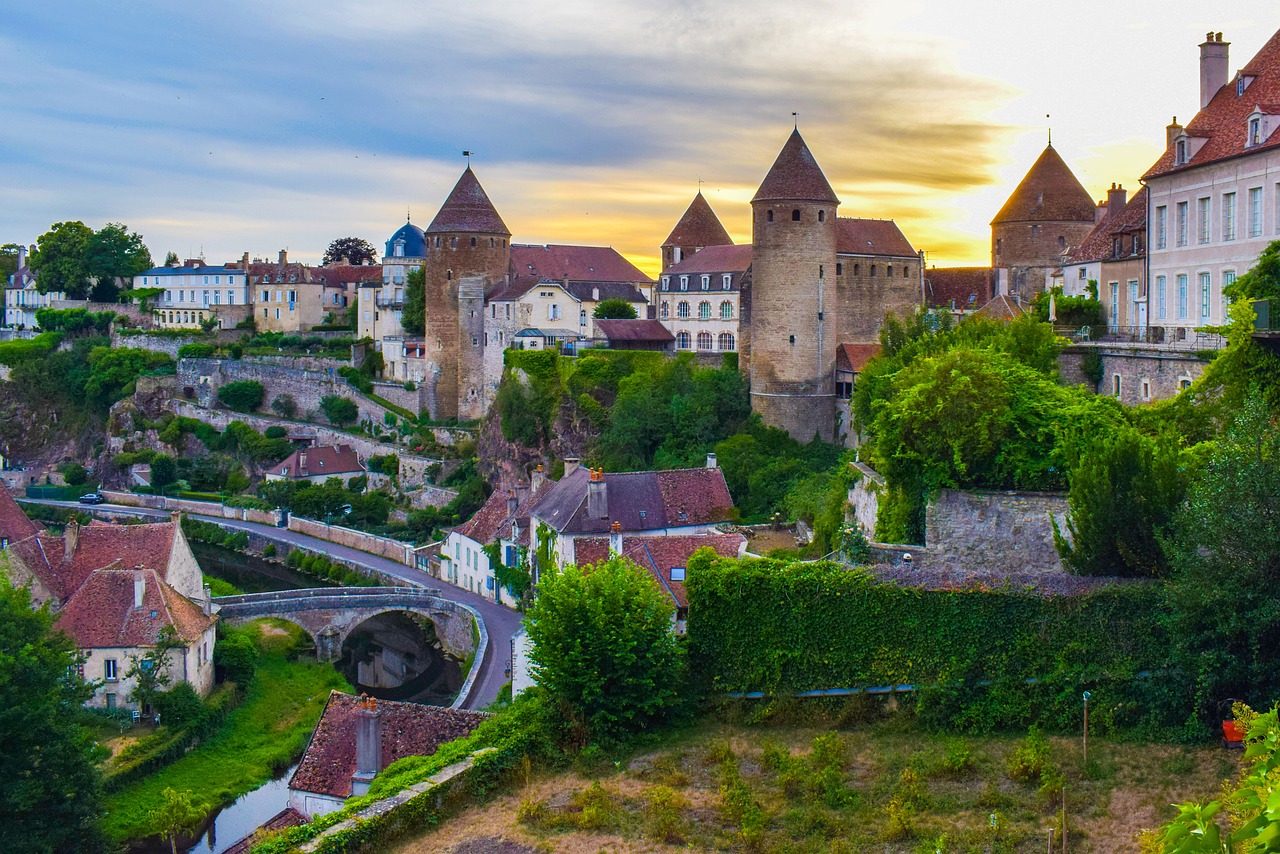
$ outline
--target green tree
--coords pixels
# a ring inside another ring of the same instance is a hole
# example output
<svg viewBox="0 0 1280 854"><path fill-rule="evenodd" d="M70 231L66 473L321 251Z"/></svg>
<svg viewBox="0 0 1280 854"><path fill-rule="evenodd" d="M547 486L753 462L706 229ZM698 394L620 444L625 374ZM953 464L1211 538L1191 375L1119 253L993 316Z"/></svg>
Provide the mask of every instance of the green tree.
<svg viewBox="0 0 1280 854"><path fill-rule="evenodd" d="M257 410L265 400L265 388L262 383L255 380L240 380L227 383L219 388L217 394L218 401L234 411L247 413Z"/></svg>
<svg viewBox="0 0 1280 854"><path fill-rule="evenodd" d="M1266 247L1248 272L1242 275L1233 283L1223 289L1223 294L1234 302L1263 299L1272 300L1280 300L1280 240L1276 240ZM1280 310L1280 304L1272 307L1273 312Z"/></svg>
<svg viewBox="0 0 1280 854"><path fill-rule="evenodd" d="M285 393L275 397L271 403L271 409L278 414L285 418L292 419L297 415L298 409L295 399L291 394Z"/></svg>
<svg viewBox="0 0 1280 854"><path fill-rule="evenodd" d="M88 354L90 372L84 387L85 392L90 400L105 408L130 393L135 380L146 371L172 365L172 361L166 354L138 348L116 348L105 346L95 346Z"/></svg>
<svg viewBox="0 0 1280 854"><path fill-rule="evenodd" d="M638 315L633 305L624 299L618 298L611 298L600 301L593 310L593 317L599 319L636 319Z"/></svg>
<svg viewBox="0 0 1280 854"><path fill-rule="evenodd" d="M17 266L18 252L21 247L17 244L11 243L6 243L0 246L0 285L7 284L10 277L16 272Z"/></svg>
<svg viewBox="0 0 1280 854"><path fill-rule="evenodd" d="M227 680L233 682L243 690L247 689L254 677L258 661L258 650L252 639L240 630L232 630L217 641L214 650L215 663L222 667Z"/></svg>
<svg viewBox="0 0 1280 854"><path fill-rule="evenodd" d="M338 264L345 258L349 264L360 265L377 261L377 250L369 241L355 237L344 237L333 240L329 245L322 259L322 264L326 266Z"/></svg>
<svg viewBox="0 0 1280 854"><path fill-rule="evenodd" d="M330 423L339 426L347 425L355 422L360 414L356 403L349 398L336 395L327 395L321 398L321 409Z"/></svg>
<svg viewBox="0 0 1280 854"><path fill-rule="evenodd" d="M179 257L174 251L167 251L164 261L164 266L168 267L177 266L181 263Z"/></svg>
<svg viewBox="0 0 1280 854"><path fill-rule="evenodd" d="M1186 479L1181 469L1177 444L1168 438L1151 439L1126 426L1110 436L1100 436L1084 451L1070 475L1069 514L1066 525L1069 536L1062 535L1055 522L1055 542L1065 565L1075 573L1085 575L1160 577L1167 574L1168 565L1159 541L1164 536L1186 490Z"/></svg>
<svg viewBox="0 0 1280 854"><path fill-rule="evenodd" d="M174 457L164 454L157 454L151 460L151 485L154 490L163 494L165 489L176 482L178 478L178 465Z"/></svg>
<svg viewBox="0 0 1280 854"><path fill-rule="evenodd" d="M84 255L94 232L81 221L56 222L48 231L37 238L36 250L28 262L37 275L37 287L42 293L62 291L71 299L85 299L88 295L90 287L89 273L85 265Z"/></svg>
<svg viewBox="0 0 1280 854"><path fill-rule="evenodd" d="M172 625L166 625L159 631L154 645L144 655L134 655L129 658L130 666L124 676L134 681L134 686L129 698L143 707L151 706L159 693L165 690L172 681L172 676L169 671L169 652L181 648L181 643Z"/></svg>
<svg viewBox="0 0 1280 854"><path fill-rule="evenodd" d="M425 272L422 267L409 271L406 278L405 300L401 316L401 324L403 329L411 335L423 335L425 328Z"/></svg>
<svg viewBox="0 0 1280 854"><path fill-rule="evenodd" d="M91 852L104 850L104 843L97 825L101 800L101 778L96 763L100 758L90 736L79 726L80 705L92 695L93 689L75 674L77 661L74 647L66 635L52 631L53 618L47 608L33 609L26 588L13 589L0 579L0 732L4 739L4 750L0 752L0 816L0 850L11 852Z"/></svg>
<svg viewBox="0 0 1280 854"><path fill-rule="evenodd" d="M117 279L124 280L128 287L133 277L152 267L152 258L140 235L132 232L122 223L109 223L101 229L93 233L86 243L82 263L85 274L96 282L91 293L91 299L102 302L115 302L119 294Z"/></svg>
<svg viewBox="0 0 1280 854"><path fill-rule="evenodd" d="M558 571L543 571L537 596L525 619L531 642L535 678L558 705L576 741L607 740L662 722L678 705L686 684L685 658L673 632L673 604L650 575L628 561L616 557L590 567L570 566Z"/></svg>
<svg viewBox="0 0 1280 854"><path fill-rule="evenodd" d="M205 819L208 810L194 802L194 794L189 791L178 792L170 786L163 789L161 805L149 814L152 825L161 830L164 837L170 842L172 854L178 854L177 839L195 831Z"/></svg>

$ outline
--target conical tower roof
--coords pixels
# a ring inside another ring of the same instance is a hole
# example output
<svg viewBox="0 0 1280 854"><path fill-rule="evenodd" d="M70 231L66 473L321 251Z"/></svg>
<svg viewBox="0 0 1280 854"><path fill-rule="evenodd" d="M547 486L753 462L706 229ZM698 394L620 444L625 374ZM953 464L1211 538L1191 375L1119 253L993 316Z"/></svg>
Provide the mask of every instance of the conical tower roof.
<svg viewBox="0 0 1280 854"><path fill-rule="evenodd" d="M661 247L684 246L694 246L701 247L727 245L732 245L733 241L703 195L700 190Z"/></svg>
<svg viewBox="0 0 1280 854"><path fill-rule="evenodd" d="M839 204L839 200L797 129L791 134L751 202L781 200L827 202Z"/></svg>
<svg viewBox="0 0 1280 854"><path fill-rule="evenodd" d="M992 224L1009 222L1064 221L1094 222L1095 206L1090 195L1080 183L1062 158L1050 144L1044 150L993 220Z"/></svg>
<svg viewBox="0 0 1280 854"><path fill-rule="evenodd" d="M476 233L509 235L510 233L469 165L462 175L425 233Z"/></svg>

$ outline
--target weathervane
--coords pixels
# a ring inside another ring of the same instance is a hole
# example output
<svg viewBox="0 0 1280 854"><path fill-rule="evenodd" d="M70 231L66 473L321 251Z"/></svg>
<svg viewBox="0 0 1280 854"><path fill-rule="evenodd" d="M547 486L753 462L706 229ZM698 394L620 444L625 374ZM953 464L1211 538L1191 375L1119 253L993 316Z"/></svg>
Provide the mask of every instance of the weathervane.
<svg viewBox="0 0 1280 854"><path fill-rule="evenodd" d="M793 128L798 130L798 112L793 111L791 114L793 117Z"/></svg>
<svg viewBox="0 0 1280 854"><path fill-rule="evenodd" d="M1047 127L1048 139L1048 143L1051 147L1052 143L1052 131L1051 124L1049 124L1050 114L1046 114Z"/></svg>
<svg viewBox="0 0 1280 854"><path fill-rule="evenodd" d="M469 150L465 150L462 152L463 156L467 158L467 164L469 169L471 162L471 157L473 152Z"/></svg>

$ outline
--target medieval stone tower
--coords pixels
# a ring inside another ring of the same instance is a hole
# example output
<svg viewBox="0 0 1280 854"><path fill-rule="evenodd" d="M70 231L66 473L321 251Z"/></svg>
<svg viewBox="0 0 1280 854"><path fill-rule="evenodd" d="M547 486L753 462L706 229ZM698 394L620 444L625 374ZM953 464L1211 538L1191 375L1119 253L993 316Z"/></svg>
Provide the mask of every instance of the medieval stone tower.
<svg viewBox="0 0 1280 854"><path fill-rule="evenodd" d="M468 165L425 233L427 244L425 264L425 338L427 366L425 401L431 418L477 419L483 416L483 310L486 290L507 278L510 264L509 231Z"/></svg>
<svg viewBox="0 0 1280 854"><path fill-rule="evenodd" d="M797 129L791 134L753 199L753 244L749 367L752 407L768 425L780 427L799 441L809 441L816 435L831 442L835 429L835 363L838 344L836 265L838 199Z"/></svg>
<svg viewBox="0 0 1280 854"><path fill-rule="evenodd" d="M1024 300L1044 289L1046 272L1060 265L1065 254L1080 245L1094 227L1096 210L1092 199L1051 144L1045 149L992 221L992 267L1007 269L1007 292Z"/></svg>

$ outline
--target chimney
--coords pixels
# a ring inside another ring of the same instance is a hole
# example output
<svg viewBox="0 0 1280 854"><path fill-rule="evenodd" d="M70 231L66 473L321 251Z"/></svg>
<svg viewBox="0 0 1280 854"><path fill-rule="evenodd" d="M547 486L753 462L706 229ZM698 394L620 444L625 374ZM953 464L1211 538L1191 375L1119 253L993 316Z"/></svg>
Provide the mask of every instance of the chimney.
<svg viewBox="0 0 1280 854"><path fill-rule="evenodd" d="M542 464L538 464L531 476L530 484L532 493L536 494L542 487L545 483L546 475Z"/></svg>
<svg viewBox="0 0 1280 854"><path fill-rule="evenodd" d="M145 592L145 574L141 571L134 571L134 609L142 609Z"/></svg>
<svg viewBox="0 0 1280 854"><path fill-rule="evenodd" d="M567 477L577 470L579 468L580 462L579 458L575 457L564 457L564 471L563 476Z"/></svg>
<svg viewBox="0 0 1280 854"><path fill-rule="evenodd" d="M707 454L706 459L705 468L712 471L718 467L717 455L713 452Z"/></svg>
<svg viewBox="0 0 1280 854"><path fill-rule="evenodd" d="M356 725L356 770L352 777L352 796L367 794L371 782L382 768L382 738L380 712L377 707L377 700L362 694L357 704L355 717Z"/></svg>
<svg viewBox="0 0 1280 854"><path fill-rule="evenodd" d="M601 519L609 518L608 508L607 487L604 477L603 468L591 470L588 484L587 503L588 518Z"/></svg>
<svg viewBox="0 0 1280 854"><path fill-rule="evenodd" d="M1206 33L1206 41L1200 45L1200 79L1201 109L1207 106L1219 89L1226 84L1228 79L1229 43L1222 41L1222 33L1211 33Z"/></svg>
<svg viewBox="0 0 1280 854"><path fill-rule="evenodd" d="M609 548L611 557L614 555L621 556L623 547L623 539L620 522L614 521L611 527Z"/></svg>
<svg viewBox="0 0 1280 854"><path fill-rule="evenodd" d="M1107 218L1109 212L1107 202L1104 200L1099 200L1096 206L1094 220L1095 224L1102 222L1103 220Z"/></svg>
<svg viewBox="0 0 1280 854"><path fill-rule="evenodd" d="M17 269L23 268L26 264L28 250L25 245L19 245L17 255Z"/></svg>
<svg viewBox="0 0 1280 854"><path fill-rule="evenodd" d="M74 520L69 521L64 530L64 548L63 563L70 563L73 559L78 543L80 527L78 523Z"/></svg>
<svg viewBox="0 0 1280 854"><path fill-rule="evenodd" d="M1183 131L1183 127L1177 121L1176 115L1174 116L1171 123L1166 128L1166 149L1172 148L1177 137L1181 135Z"/></svg>
<svg viewBox="0 0 1280 854"><path fill-rule="evenodd" d="M1108 193L1107 201L1108 213L1109 216L1115 216L1119 215L1126 205L1127 199L1127 192L1122 185L1113 183Z"/></svg>
<svg viewBox="0 0 1280 854"><path fill-rule="evenodd" d="M203 588L204 599L203 604L203 613L207 616L211 616L213 611L212 595L210 586L206 584Z"/></svg>
<svg viewBox="0 0 1280 854"><path fill-rule="evenodd" d="M249 254L246 250L242 255L241 262L241 269L248 270L250 262Z"/></svg>
<svg viewBox="0 0 1280 854"><path fill-rule="evenodd" d="M515 489L510 489L507 501L508 516L514 516L517 511L519 503L517 498Z"/></svg>
<svg viewBox="0 0 1280 854"><path fill-rule="evenodd" d="M288 264L288 259L287 250L283 249L279 251L279 259L278 263L282 266Z"/></svg>

